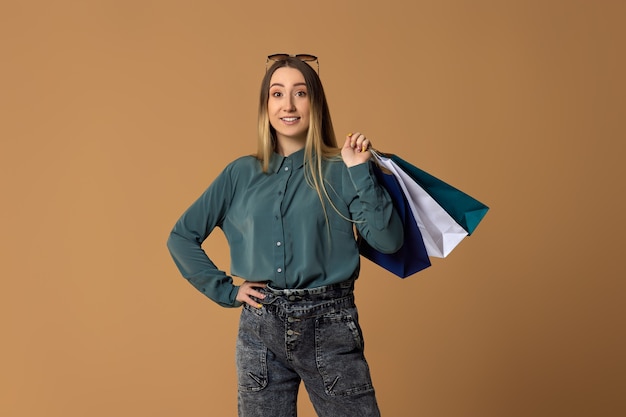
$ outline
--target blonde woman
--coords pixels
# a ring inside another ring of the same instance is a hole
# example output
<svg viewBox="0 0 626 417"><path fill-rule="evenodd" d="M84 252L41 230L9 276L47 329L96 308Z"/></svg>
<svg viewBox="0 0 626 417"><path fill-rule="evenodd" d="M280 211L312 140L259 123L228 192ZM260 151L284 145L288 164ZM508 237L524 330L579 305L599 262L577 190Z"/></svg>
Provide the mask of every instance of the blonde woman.
<svg viewBox="0 0 626 417"><path fill-rule="evenodd" d="M370 141L361 133L349 134L341 147L337 145L327 102L318 73L309 63L317 62L316 56L276 54L268 57L269 67L262 81L259 108L259 133L257 154L232 161L176 223L169 237L168 246L177 266L190 283L212 300L225 307L242 307L236 351L238 378L238 409L241 417L295 417L298 388L302 380L319 417L367 417L380 415L363 349L363 340L352 290L360 268L360 257L354 230L373 247L382 252L393 253L401 247L403 240L402 224L385 189L378 184L371 168ZM221 228L228 240L231 256L230 275L216 267L200 246L216 226ZM235 285L231 276L242 278L242 285Z"/></svg>

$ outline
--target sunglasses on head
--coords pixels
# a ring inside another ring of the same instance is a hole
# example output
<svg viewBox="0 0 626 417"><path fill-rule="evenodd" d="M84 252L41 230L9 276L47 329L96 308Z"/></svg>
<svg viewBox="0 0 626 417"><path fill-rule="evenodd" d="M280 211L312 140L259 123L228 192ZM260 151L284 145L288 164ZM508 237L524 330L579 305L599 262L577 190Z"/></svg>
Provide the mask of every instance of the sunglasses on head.
<svg viewBox="0 0 626 417"><path fill-rule="evenodd" d="M317 66L317 71L319 75L319 61L317 57L313 55L307 54L299 54L293 55L281 53L276 54L268 55L266 62L266 72L269 61L283 61L289 58L295 58L299 59L304 62L316 62Z"/></svg>

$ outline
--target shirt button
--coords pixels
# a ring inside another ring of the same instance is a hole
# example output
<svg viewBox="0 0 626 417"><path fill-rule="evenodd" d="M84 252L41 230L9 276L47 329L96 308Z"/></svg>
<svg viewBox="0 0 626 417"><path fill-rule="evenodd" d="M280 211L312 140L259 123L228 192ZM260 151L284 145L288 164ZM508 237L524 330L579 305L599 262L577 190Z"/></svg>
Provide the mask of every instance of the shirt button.
<svg viewBox="0 0 626 417"><path fill-rule="evenodd" d="M282 272L282 268L277 268L277 272L280 273Z"/></svg>
<svg viewBox="0 0 626 417"><path fill-rule="evenodd" d="M281 246L282 243L279 241L277 242L276 243L277 246Z"/></svg>
<svg viewBox="0 0 626 417"><path fill-rule="evenodd" d="M285 167L284 170L287 171L289 170L289 167Z"/></svg>
<svg viewBox="0 0 626 417"><path fill-rule="evenodd" d="M291 301L295 301L296 300L296 296L292 296L294 295L290 296L287 298Z"/></svg>
<svg viewBox="0 0 626 417"><path fill-rule="evenodd" d="M293 335L294 333L294 331L290 329L290 330L287 331L288 336L289 335Z"/></svg>

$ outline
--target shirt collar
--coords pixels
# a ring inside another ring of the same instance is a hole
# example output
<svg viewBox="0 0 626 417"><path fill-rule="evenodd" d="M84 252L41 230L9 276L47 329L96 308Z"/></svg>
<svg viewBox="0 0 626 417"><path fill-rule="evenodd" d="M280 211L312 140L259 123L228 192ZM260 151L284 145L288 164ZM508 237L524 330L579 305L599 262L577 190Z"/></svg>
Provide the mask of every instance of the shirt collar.
<svg viewBox="0 0 626 417"><path fill-rule="evenodd" d="M304 161L304 148L303 148L285 157L275 152L271 155L270 160L269 167L269 171L276 173L282 166L287 159L291 160L294 168L302 168Z"/></svg>

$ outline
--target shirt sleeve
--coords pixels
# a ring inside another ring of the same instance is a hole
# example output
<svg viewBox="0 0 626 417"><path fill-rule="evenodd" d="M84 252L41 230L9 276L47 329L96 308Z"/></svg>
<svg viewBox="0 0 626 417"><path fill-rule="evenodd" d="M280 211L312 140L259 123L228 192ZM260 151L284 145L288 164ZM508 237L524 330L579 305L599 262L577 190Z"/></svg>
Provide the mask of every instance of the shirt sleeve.
<svg viewBox="0 0 626 417"><path fill-rule="evenodd" d="M372 170L372 161L348 168L349 176L358 196L350 205L350 210L359 234L375 249L383 253L394 253L400 249L404 240L403 226L400 218L387 191L379 184Z"/></svg>
<svg viewBox="0 0 626 417"><path fill-rule="evenodd" d="M202 244L216 226L221 226L233 194L233 184L227 167L216 179L202 195L187 209L174 226L167 241L167 246L174 261L181 273L195 288L220 305L226 307L237 307L242 304L236 300L238 288L233 283L232 278L214 264L202 248Z"/></svg>

